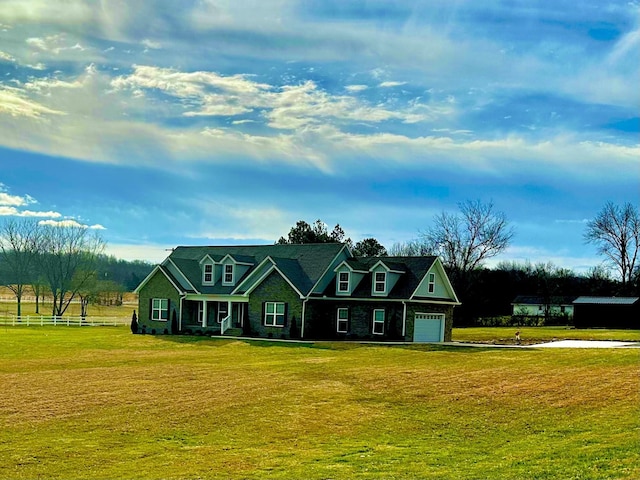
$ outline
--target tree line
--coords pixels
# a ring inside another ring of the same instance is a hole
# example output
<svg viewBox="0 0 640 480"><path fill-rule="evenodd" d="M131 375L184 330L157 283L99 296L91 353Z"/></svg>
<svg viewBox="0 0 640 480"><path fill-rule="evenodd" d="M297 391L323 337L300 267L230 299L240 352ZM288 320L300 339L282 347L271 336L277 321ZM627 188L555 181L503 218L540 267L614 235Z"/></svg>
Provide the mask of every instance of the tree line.
<svg viewBox="0 0 640 480"><path fill-rule="evenodd" d="M21 303L27 288L31 288L36 300L36 312L39 313L41 299L46 295L52 299L52 316L62 316L73 300L80 300L81 314L85 316L88 303L102 300L111 302L108 296L115 295L115 303L121 302L123 292L133 290L154 266L145 262L127 262L104 254L105 242L98 231L79 226L58 226L43 224L31 219L12 219L4 222L0 227L0 281L12 291L17 300L17 315L21 316Z"/></svg>
<svg viewBox="0 0 640 480"><path fill-rule="evenodd" d="M354 244L338 223L330 233L325 223L318 219L312 225L303 220L297 222L286 237L281 237L277 243L312 243L345 242L356 256L406 256L439 255L462 305L455 310L455 324L460 325L471 324L480 317L507 315L511 313L511 303L517 295L533 295L549 300L554 297L588 295L640 295L640 269L638 265L638 253L640 242L640 219L637 208L629 202L621 206L609 202L585 227L584 241L595 245L599 254L605 258L605 262L582 274L547 263L525 263L503 262L492 269L486 268L486 261L503 252L509 245L515 233L505 214L496 210L494 203L469 200L458 204L458 213L444 212L436 215L428 228L418 234L416 239L394 244L388 250L374 238L368 238Z"/></svg>
<svg viewBox="0 0 640 480"><path fill-rule="evenodd" d="M480 316L509 314L511 302L519 293L546 297L581 295L640 295L638 256L640 237L640 219L637 208L629 202L621 206L609 202L586 226L583 240L596 246L598 253L605 258L605 263L580 276L569 270L546 263L539 264L504 262L492 269L486 268L486 261L503 252L509 245L515 232L504 213L497 210L492 202L484 203L478 200L459 203L457 213L443 212L435 216L430 226L413 240L394 244L388 249L372 236L353 243L338 223L331 231L320 219L310 224L303 220L298 221L285 236L279 237L277 244L291 244L337 242L347 244L355 256L396 256L439 255L463 305L455 311L457 324L467 324ZM16 297L19 316L21 312L21 301L27 287L33 290L38 310L38 301L45 293L52 298L52 315L62 316L72 300L80 300L83 315L89 302L99 300L101 294L132 291L154 267L149 262L127 262L104 254L105 243L98 231L78 226L51 226L29 219L9 219L0 226L0 282L10 288Z"/></svg>

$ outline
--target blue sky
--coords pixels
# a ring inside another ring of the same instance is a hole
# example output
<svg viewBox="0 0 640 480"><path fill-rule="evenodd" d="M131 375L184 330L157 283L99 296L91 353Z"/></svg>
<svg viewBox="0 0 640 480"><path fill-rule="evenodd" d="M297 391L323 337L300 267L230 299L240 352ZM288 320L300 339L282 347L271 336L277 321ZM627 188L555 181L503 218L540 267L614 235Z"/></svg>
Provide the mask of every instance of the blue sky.
<svg viewBox="0 0 640 480"><path fill-rule="evenodd" d="M32 217L51 222L74 222L101 230L111 253L121 258L160 261L175 245L273 243L300 219L339 224L354 241L373 236L386 246L416 238L440 211L456 211L459 202L467 200L493 201L515 228L513 243L498 260L549 262L581 272L602 262L594 247L583 243L584 226L608 201L637 203L640 196L640 4L636 1L537 2L533 1L281 1L158 1L3 0L0 4L0 216Z"/></svg>

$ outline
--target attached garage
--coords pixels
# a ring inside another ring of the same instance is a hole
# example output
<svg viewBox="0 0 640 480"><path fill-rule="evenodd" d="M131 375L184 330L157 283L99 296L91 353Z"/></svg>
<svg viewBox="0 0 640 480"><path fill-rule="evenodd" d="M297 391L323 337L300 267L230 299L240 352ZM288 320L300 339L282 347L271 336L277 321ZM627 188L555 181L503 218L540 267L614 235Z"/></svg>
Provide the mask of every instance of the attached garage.
<svg viewBox="0 0 640 480"><path fill-rule="evenodd" d="M413 342L444 342L445 314L420 313L416 313L414 323L414 333Z"/></svg>

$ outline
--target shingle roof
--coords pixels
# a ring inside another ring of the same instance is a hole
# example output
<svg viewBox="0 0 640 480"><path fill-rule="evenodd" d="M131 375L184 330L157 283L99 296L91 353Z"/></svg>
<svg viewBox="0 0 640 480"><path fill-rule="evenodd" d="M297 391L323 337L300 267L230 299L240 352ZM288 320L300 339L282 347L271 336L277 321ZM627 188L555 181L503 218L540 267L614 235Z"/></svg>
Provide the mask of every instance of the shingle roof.
<svg viewBox="0 0 640 480"><path fill-rule="evenodd" d="M597 304L620 305L632 305L639 301L640 297L605 297L585 296L581 296L574 300L573 304Z"/></svg>
<svg viewBox="0 0 640 480"><path fill-rule="evenodd" d="M247 271L242 278L236 279L236 286L252 272L266 257L271 257L279 268L302 294L307 294L315 284L331 262L345 246L339 243L324 243L322 244L294 244L215 246L182 246L175 248L169 257L194 285L201 285L201 272L199 262L207 254L214 260L219 261L228 254L237 261L253 264ZM236 287L217 285L198 287L202 293L211 294L230 294Z"/></svg>
<svg viewBox="0 0 640 480"><path fill-rule="evenodd" d="M409 298L417 288L419 284L433 264L437 257L433 256L421 256L419 257L358 257L357 262L359 269L367 271L374 265L380 261L389 267L393 266L393 270L403 271L393 288L386 297L391 299L402 298ZM351 296L355 298L365 298L372 297L371 293L372 289L371 276L366 274L362 279L354 291ZM335 292L335 278L325 290L325 294L329 296L333 296Z"/></svg>

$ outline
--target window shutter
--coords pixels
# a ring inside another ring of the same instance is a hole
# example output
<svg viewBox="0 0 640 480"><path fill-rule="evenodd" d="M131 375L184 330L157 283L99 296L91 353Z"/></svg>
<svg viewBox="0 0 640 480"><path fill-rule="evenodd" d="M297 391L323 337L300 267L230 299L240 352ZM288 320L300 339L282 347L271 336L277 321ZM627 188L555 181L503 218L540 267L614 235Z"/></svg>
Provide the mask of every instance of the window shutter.
<svg viewBox="0 0 640 480"><path fill-rule="evenodd" d="M262 307L261 312L262 310L261 317L261 323L266 326L266 302L263 301L262 303Z"/></svg>
<svg viewBox="0 0 640 480"><path fill-rule="evenodd" d="M151 297L149 300L149 306L148 317L150 321L152 319L153 305L153 300Z"/></svg>
<svg viewBox="0 0 640 480"><path fill-rule="evenodd" d="M288 303L285 303L284 306L284 327L287 327L289 322L288 321Z"/></svg>
<svg viewBox="0 0 640 480"><path fill-rule="evenodd" d="M171 317L171 300L169 299L167 299L167 316L166 320L169 321Z"/></svg>

